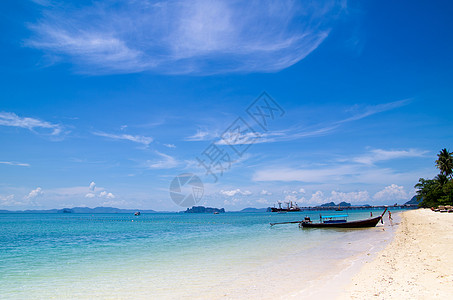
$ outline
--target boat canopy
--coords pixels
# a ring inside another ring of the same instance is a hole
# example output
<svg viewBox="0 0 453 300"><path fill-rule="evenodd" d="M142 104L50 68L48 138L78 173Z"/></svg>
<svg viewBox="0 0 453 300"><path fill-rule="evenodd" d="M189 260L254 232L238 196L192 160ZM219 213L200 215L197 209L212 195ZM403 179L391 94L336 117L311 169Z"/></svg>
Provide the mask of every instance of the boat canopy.
<svg viewBox="0 0 453 300"><path fill-rule="evenodd" d="M345 218L349 216L347 215L332 215L328 216L321 216L321 218Z"/></svg>

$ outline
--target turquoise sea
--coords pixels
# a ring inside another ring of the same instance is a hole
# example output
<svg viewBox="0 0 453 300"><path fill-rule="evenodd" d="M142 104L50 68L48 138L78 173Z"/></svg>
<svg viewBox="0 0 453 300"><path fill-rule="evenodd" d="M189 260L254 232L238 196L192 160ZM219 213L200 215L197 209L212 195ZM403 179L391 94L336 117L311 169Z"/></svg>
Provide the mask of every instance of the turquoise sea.
<svg viewBox="0 0 453 300"><path fill-rule="evenodd" d="M237 299L241 298L274 299L285 295L303 298L325 289L325 282L335 283L344 270L351 269L355 262L380 249L389 242L396 227L390 225L386 215L385 226L367 229L300 229L297 224L282 225L270 227L269 223L299 220L309 214L315 221L319 216L319 211L280 214L272 213L245 213L205 214L165 213L134 215L121 214L0 214L0 298L5 299L90 299L94 298L115 299L137 298L156 299ZM368 218L371 211L347 211L350 220Z"/></svg>

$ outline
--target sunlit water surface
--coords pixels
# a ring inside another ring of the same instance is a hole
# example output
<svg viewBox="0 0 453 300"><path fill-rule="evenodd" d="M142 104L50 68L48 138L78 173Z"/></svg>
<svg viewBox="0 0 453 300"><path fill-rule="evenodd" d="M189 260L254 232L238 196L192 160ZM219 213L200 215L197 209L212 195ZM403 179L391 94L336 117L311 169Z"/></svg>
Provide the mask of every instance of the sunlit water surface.
<svg viewBox="0 0 453 300"><path fill-rule="evenodd" d="M126 214L0 214L0 298L11 299L86 298L145 298L160 299L273 298L294 295L307 295L317 289L324 288L322 282L331 280L358 258L382 248L389 242L396 227L390 225L386 216L384 225L367 229L300 229L297 224L279 225L271 227L268 223L301 220L307 214L317 221L320 211L281 214L267 213L184 214L180 213L144 214L138 217ZM371 213L367 211L348 211L349 220L368 218ZM381 213L374 210L374 215Z"/></svg>

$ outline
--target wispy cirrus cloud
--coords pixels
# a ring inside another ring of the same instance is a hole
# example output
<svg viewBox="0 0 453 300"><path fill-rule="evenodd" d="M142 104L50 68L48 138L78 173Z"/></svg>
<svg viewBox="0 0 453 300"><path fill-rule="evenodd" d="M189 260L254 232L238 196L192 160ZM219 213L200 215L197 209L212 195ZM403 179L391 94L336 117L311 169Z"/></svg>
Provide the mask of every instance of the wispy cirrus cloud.
<svg viewBox="0 0 453 300"><path fill-rule="evenodd" d="M374 115L395 109L409 104L411 100L409 99L400 100L374 105L361 106L357 105L346 109L348 116L335 120L324 120L318 124L308 126L298 125L282 130L272 130L265 132L259 132L255 133L250 131L246 131L242 128L245 132L235 132L225 139L221 138L217 130L198 129L194 135L184 138L188 141L202 141L215 140L216 144L221 145L230 145L253 144L291 141L303 138L315 137L328 135L333 133L345 124L361 120ZM412 152L408 154L416 154Z"/></svg>
<svg viewBox="0 0 453 300"><path fill-rule="evenodd" d="M151 137L143 136L139 135L121 134L114 134L97 131L91 133L95 135L108 138L115 140L125 140L141 144L147 146L153 142L153 138Z"/></svg>
<svg viewBox="0 0 453 300"><path fill-rule="evenodd" d="M364 107L356 106L346 109L352 113L352 115L342 119L329 121L316 125L308 127L298 126L280 131L271 131L262 135L262 137L257 140L257 143L261 143L283 141L289 141L303 138L320 136L324 136L332 133L343 125L347 123L358 121L374 115L395 109L406 105L410 103L411 99L404 99L391 102L383 103L375 105L368 105Z"/></svg>
<svg viewBox="0 0 453 300"><path fill-rule="evenodd" d="M26 163L23 163L11 161L0 161L0 164L10 165L13 166L17 166L30 167L30 164Z"/></svg>
<svg viewBox="0 0 453 300"><path fill-rule="evenodd" d="M253 181L259 181L304 182L309 183L322 183L355 184L359 183L364 184L387 184L405 182L415 182L422 176L425 171L416 169L409 171L402 172L389 168L383 168L374 163L393 159L410 158L416 158L421 157L427 152L413 149L396 151L379 149L373 150L361 156L348 159L343 159L335 161L323 162L326 165L316 166L307 166L303 167L283 166L266 167L253 173Z"/></svg>
<svg viewBox="0 0 453 300"><path fill-rule="evenodd" d="M41 133L50 134L54 136L59 135L63 129L61 125L57 124L53 124L49 122L41 120L35 118L25 117L21 117L14 113L8 112L0 112L0 126L4 126L17 127L24 128L32 131Z"/></svg>
<svg viewBox="0 0 453 300"><path fill-rule="evenodd" d="M194 134L185 138L184 140L189 141L205 141L214 139L218 137L219 135L217 131L207 130L197 129L197 132Z"/></svg>
<svg viewBox="0 0 453 300"><path fill-rule="evenodd" d="M28 26L34 35L26 42L26 45L42 50L49 55L57 56L75 64L80 72L93 74L106 73L126 73L146 71L179 74L208 74L238 72L275 72L286 68L300 61L317 48L328 36L333 23L344 8L346 1L328 0L313 2L302 2L286 0L276 1L269 0L240 2L223 0L217 1L202 0L190 1L145 1L114 0L75 6L62 2L57 5L43 6L42 19Z"/></svg>
<svg viewBox="0 0 453 300"><path fill-rule="evenodd" d="M403 150L392 150L376 149L372 149L369 153L353 158L352 161L369 165L371 165L377 162L395 159L406 158L423 157L428 151L419 150L415 149Z"/></svg>
<svg viewBox="0 0 453 300"><path fill-rule="evenodd" d="M339 121L335 122L336 124L340 124L358 120L383 112L392 110L409 104L413 100L409 98L408 99L404 99L380 104L376 105L371 105L364 107L366 108L362 108L355 106L349 109L355 113L352 116Z"/></svg>
<svg viewBox="0 0 453 300"><path fill-rule="evenodd" d="M146 167L152 169L170 169L175 167L179 165L179 162L173 157L169 155L156 151L156 154L161 158L157 160L148 160L146 163Z"/></svg>
<svg viewBox="0 0 453 300"><path fill-rule="evenodd" d="M253 176L253 181L285 181L308 182L325 182L334 180L336 177L336 181L346 176L356 176L359 174L359 170L356 166L348 165L340 166L335 166L328 168L302 168L280 167L269 167L255 172Z"/></svg>

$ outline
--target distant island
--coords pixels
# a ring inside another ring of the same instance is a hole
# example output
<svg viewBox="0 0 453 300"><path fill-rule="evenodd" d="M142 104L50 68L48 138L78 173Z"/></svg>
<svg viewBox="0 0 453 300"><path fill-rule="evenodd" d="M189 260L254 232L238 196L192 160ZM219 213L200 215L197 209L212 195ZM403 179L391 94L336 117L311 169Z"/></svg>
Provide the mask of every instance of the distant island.
<svg viewBox="0 0 453 300"><path fill-rule="evenodd" d="M186 208L188 209L184 212L187 213L225 213L225 209L223 208L220 209L216 208L207 207L201 206L194 206L191 208Z"/></svg>
<svg viewBox="0 0 453 300"><path fill-rule="evenodd" d="M110 207L97 207L93 208L83 207L75 207L73 208L54 209L44 210L26 210L18 211L0 210L0 213L51 213L49 214L56 213L84 213L89 214L104 213L134 213L138 211L142 213L157 213L156 211L152 210L127 209L122 209Z"/></svg>
<svg viewBox="0 0 453 300"><path fill-rule="evenodd" d="M97 207L93 208L85 207L75 207L71 208L54 209L40 210L19 210L15 211L9 210L0 210L0 213L40 213L57 214L61 213L92 214L110 214L117 213L132 214L136 212L145 213L176 213L176 211L162 211L135 209L123 209L111 207ZM351 203L343 202L336 204L333 201L328 203L325 203L318 206L306 207L302 208L302 210L330 209L338 208L338 207L346 209L350 209L358 207L375 207L368 204L360 205L351 205ZM225 213L225 208L215 208L200 206L193 206L185 211L181 211L181 213ZM262 213L271 211L271 207L265 208L258 208L248 207L236 212L247 213ZM409 207L418 207L422 199L418 199L416 195L402 205L402 206Z"/></svg>
<svg viewBox="0 0 453 300"><path fill-rule="evenodd" d="M333 203L335 202L328 202L330 203L325 203L319 206L322 207L332 207L336 206L345 207L350 207L352 203L342 202L338 204Z"/></svg>
<svg viewBox="0 0 453 300"><path fill-rule="evenodd" d="M413 196L413 198L404 204L407 205L416 205L418 206L422 200L423 199L418 199L417 196Z"/></svg>

